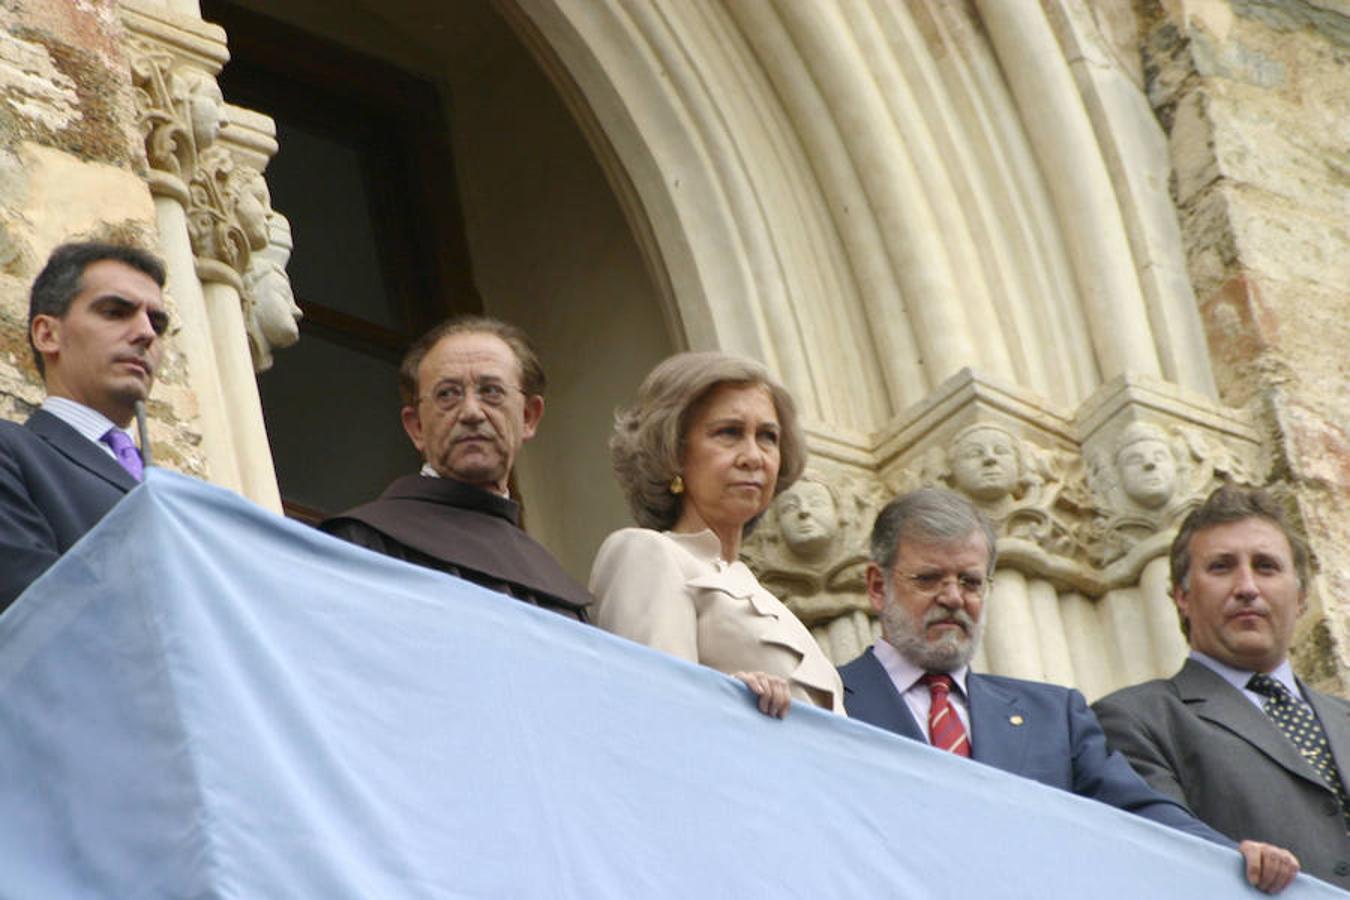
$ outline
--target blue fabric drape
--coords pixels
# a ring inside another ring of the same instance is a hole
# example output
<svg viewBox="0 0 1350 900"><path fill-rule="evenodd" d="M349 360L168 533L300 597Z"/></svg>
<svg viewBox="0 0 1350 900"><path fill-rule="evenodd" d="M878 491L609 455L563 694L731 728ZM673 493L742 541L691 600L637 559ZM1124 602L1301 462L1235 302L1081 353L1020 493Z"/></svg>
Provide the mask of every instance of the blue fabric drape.
<svg viewBox="0 0 1350 900"><path fill-rule="evenodd" d="M798 704L784 722L759 716L743 687L733 680L454 579L369 553L260 510L225 490L156 470L0 619L0 898L729 898L1174 897L1245 896L1238 855L1119 812ZM1295 900L1339 893L1302 877L1284 896Z"/></svg>

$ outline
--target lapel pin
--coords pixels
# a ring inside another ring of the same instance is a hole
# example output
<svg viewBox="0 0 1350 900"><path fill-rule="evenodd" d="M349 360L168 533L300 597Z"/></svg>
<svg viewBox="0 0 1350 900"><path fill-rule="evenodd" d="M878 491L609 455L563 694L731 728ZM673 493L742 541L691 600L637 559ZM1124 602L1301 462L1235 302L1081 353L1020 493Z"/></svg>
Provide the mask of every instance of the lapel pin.
<svg viewBox="0 0 1350 900"><path fill-rule="evenodd" d="M1013 715L1009 717L1010 723L1014 726L1020 726L1024 724L1024 720L1023 716L1019 715Z"/></svg>

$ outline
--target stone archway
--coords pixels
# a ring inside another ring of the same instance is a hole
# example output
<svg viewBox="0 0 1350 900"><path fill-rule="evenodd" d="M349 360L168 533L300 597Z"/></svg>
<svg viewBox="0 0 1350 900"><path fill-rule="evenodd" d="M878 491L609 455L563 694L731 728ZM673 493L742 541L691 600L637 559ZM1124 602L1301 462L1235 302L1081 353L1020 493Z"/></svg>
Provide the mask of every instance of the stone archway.
<svg viewBox="0 0 1350 900"><path fill-rule="evenodd" d="M942 483L965 489L953 472L963 436L977 426L1000 433L1019 459L1016 489L989 501L1004 552L982 665L997 672L1080 685L1092 695L1173 669L1182 653L1159 565L1167 534L1193 500L1226 476L1257 483L1265 477L1252 418L1219 403L1201 322L1182 258L1164 135L1145 97L1138 57L1120 51L1121 31L1135 27L1058 0L1009 13L1001 3L802 3L731 0L721 3L517 0L505 9L573 107L657 262L690 342L763 358L795 393L810 422L815 476L832 487L844 521L832 556L803 563L768 523L747 549L764 578L779 587L832 655L845 660L871 637L857 601L862 532L880 500L911 485ZM1186 471L1157 507L1141 508L1121 487L1118 452L1142 425L1165 434Z"/></svg>

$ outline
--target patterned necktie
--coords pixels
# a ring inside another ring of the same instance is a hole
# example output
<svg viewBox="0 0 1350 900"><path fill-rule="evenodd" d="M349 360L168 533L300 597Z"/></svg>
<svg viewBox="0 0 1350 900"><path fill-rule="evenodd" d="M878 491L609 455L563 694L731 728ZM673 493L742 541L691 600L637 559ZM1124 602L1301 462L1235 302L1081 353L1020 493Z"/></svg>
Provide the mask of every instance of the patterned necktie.
<svg viewBox="0 0 1350 900"><path fill-rule="evenodd" d="M143 473L144 469L141 457L134 443L128 435L120 429L114 427L110 429L101 436L100 440L111 448L119 464L138 482L143 480Z"/></svg>
<svg viewBox="0 0 1350 900"><path fill-rule="evenodd" d="M930 689L931 702L928 719L929 735L932 746L964 757L970 757L970 744L966 730L956 710L951 703L949 697L954 681L949 675L929 673L921 677L920 681Z"/></svg>
<svg viewBox="0 0 1350 900"><path fill-rule="evenodd" d="M1266 697L1263 709L1291 741L1303 757L1318 773L1338 797L1348 832L1350 830L1350 801L1333 758L1325 732L1310 707L1300 699L1293 696L1283 683L1265 674L1258 673L1251 676L1247 685L1248 689Z"/></svg>

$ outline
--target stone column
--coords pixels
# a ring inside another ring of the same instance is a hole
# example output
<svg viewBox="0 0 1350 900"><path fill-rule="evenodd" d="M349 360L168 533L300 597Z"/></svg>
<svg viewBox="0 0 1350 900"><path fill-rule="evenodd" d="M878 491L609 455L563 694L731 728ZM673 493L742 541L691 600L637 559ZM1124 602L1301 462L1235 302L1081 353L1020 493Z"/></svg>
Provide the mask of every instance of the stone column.
<svg viewBox="0 0 1350 900"><path fill-rule="evenodd" d="M268 219L272 212L260 171L276 148L272 123L264 117L236 109L240 122L231 124L215 75L228 57L223 31L192 14L143 0L130 0L122 5L123 20L134 37L132 70L149 168L147 179L156 198L162 248L170 274L170 288L178 300L185 350L193 359L193 385L201 404L204 447L213 480L275 511L282 510L257 387L249 325L255 297L244 277L256 269L253 254L267 252L271 243Z"/></svg>
<svg viewBox="0 0 1350 900"><path fill-rule="evenodd" d="M215 141L224 124L222 99L211 77L227 58L223 31L194 18L177 15L158 5L127 3L122 8L123 21L133 38L129 45L132 80L149 169L146 177L155 201L161 253L167 266L167 288L175 299L181 324L180 343L192 362L190 381L198 400L202 426L202 446L211 479L238 492L242 488L236 451L225 413L227 396L221 383L202 288L196 276L195 254L190 237L191 180L195 177L200 156Z"/></svg>

